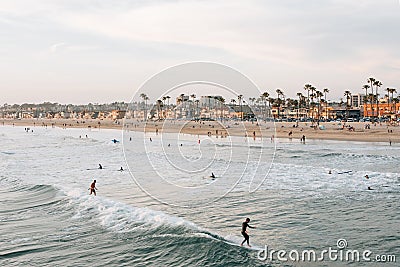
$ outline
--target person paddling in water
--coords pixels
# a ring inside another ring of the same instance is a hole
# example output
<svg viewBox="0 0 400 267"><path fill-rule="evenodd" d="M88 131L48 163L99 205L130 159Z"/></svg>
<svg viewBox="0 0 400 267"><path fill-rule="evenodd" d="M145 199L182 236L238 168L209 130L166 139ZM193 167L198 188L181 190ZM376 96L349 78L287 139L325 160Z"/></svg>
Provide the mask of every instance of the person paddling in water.
<svg viewBox="0 0 400 267"><path fill-rule="evenodd" d="M368 181L369 180L369 176L367 175L365 175L365 177ZM369 186L366 188L369 190L374 190Z"/></svg>
<svg viewBox="0 0 400 267"><path fill-rule="evenodd" d="M96 191L97 189L95 185L96 184L96 180L94 180L91 184L89 189L90 191L90 195L93 193L96 197Z"/></svg>
<svg viewBox="0 0 400 267"><path fill-rule="evenodd" d="M252 228L257 228L254 226L250 226L248 223L250 222L250 218L246 218L246 219L242 224L242 230L241 232L245 239L242 241L241 246L243 246L244 242L248 241L247 242L247 244L250 248L252 246L249 243L249 236L247 232L247 227Z"/></svg>

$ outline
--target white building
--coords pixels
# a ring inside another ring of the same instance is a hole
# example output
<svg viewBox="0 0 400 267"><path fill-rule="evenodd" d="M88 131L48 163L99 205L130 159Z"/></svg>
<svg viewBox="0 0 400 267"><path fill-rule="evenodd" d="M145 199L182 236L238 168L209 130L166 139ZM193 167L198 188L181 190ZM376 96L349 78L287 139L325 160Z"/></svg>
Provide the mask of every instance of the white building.
<svg viewBox="0 0 400 267"><path fill-rule="evenodd" d="M200 107L210 107L211 109L217 107L215 106L219 106L221 104L219 99L222 99L222 96L201 96L200 101Z"/></svg>
<svg viewBox="0 0 400 267"><path fill-rule="evenodd" d="M351 101L351 103L350 103L352 107L356 108L360 108L360 106L362 106L364 102L363 102L364 100L364 96L366 95L362 94L352 94L350 99Z"/></svg>

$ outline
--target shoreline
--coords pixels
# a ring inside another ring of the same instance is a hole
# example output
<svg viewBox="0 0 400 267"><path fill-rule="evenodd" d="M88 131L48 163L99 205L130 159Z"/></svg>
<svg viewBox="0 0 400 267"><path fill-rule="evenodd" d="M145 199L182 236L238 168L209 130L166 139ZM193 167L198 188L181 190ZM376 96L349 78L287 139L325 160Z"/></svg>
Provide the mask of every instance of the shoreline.
<svg viewBox="0 0 400 267"><path fill-rule="evenodd" d="M400 127L397 125L388 125L385 123L374 125L370 123L360 122L341 123L333 122L320 123L322 129L318 128L311 128L311 123L300 122L296 128L296 122L262 122L258 123L234 121L225 121L222 123L218 121L206 121L200 122L175 120L155 122L151 121L145 122L133 120L124 124L122 120L114 122L110 120L56 119L0 119L0 126L6 125L11 126L41 127L75 128L98 129L116 129L139 132L180 133L196 135L205 135L226 137L227 136L243 136L259 138L290 138L299 140L303 135L308 139L347 141L400 143ZM364 127L369 124L370 128Z"/></svg>

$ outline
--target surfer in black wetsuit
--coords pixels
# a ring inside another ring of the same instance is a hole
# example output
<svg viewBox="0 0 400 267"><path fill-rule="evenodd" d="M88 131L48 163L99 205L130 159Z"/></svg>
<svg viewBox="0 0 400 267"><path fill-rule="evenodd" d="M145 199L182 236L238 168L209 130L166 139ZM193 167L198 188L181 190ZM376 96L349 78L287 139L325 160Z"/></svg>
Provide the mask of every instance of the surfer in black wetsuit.
<svg viewBox="0 0 400 267"><path fill-rule="evenodd" d="M213 172L210 177L213 178L215 178L215 176Z"/></svg>
<svg viewBox="0 0 400 267"><path fill-rule="evenodd" d="M100 164L99 163L99 168L97 169L103 169L102 165Z"/></svg>
<svg viewBox="0 0 400 267"><path fill-rule="evenodd" d="M365 177L368 181L369 180L369 176L367 175L365 175ZM366 188L369 190L374 190L369 186Z"/></svg>
<svg viewBox="0 0 400 267"><path fill-rule="evenodd" d="M248 223L250 222L250 218L246 218L245 222L242 223L242 230L241 232L245 239L242 241L241 246L243 246L244 242L248 241L247 242L247 244L250 248L252 246L249 243L249 236L247 232L247 227L252 228L257 228L254 226L250 226Z"/></svg>
<svg viewBox="0 0 400 267"><path fill-rule="evenodd" d="M96 197L96 191L97 189L95 185L96 184L96 180L94 180L93 183L92 182L89 189L90 191L90 195L93 193Z"/></svg>

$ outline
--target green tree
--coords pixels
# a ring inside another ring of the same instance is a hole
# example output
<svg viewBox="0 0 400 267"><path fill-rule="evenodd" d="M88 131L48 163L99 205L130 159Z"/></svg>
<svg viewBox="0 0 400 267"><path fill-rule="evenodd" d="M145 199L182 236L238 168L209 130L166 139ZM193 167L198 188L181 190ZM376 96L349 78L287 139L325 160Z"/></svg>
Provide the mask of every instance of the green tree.
<svg viewBox="0 0 400 267"><path fill-rule="evenodd" d="M280 117L280 115L281 101L280 96L283 96L284 97L283 91L282 90L278 88L277 90L276 88L277 98L278 112L277 116L279 120Z"/></svg>
<svg viewBox="0 0 400 267"><path fill-rule="evenodd" d="M350 106L350 102L349 101L351 96L351 92L347 90L344 93L345 98L346 96L346 119L348 119L349 115L349 111L348 111Z"/></svg>
<svg viewBox="0 0 400 267"><path fill-rule="evenodd" d="M238 98L237 96L240 108L241 120L243 120L243 111L242 106L243 96L241 93L239 96L238 94Z"/></svg>
<svg viewBox="0 0 400 267"><path fill-rule="evenodd" d="M328 118L328 107L327 94L331 91L327 88L325 88L324 87L323 92L325 96L325 101L326 109L325 107L326 115L326 121Z"/></svg>
<svg viewBox="0 0 400 267"><path fill-rule="evenodd" d="M147 118L147 102L149 99L149 98L146 94L142 93L141 92L140 96L143 100L144 104L144 119L146 122Z"/></svg>
<svg viewBox="0 0 400 267"><path fill-rule="evenodd" d="M371 94L375 94L374 93L373 87L376 80L375 78L371 77L369 79L368 77L367 83L369 83L371 90ZM371 121L374 122L374 118L372 117L374 117L373 108L373 99L370 98L372 97L369 97L370 101L371 117Z"/></svg>
<svg viewBox="0 0 400 267"><path fill-rule="evenodd" d="M304 90L308 91L307 92L307 116L310 116L308 115L310 108L310 93L312 86L311 84L305 84L304 86Z"/></svg>
<svg viewBox="0 0 400 267"><path fill-rule="evenodd" d="M379 81L377 80L374 82L376 94L376 105L377 117L380 117L379 108L379 99L378 88L382 86L382 83Z"/></svg>

